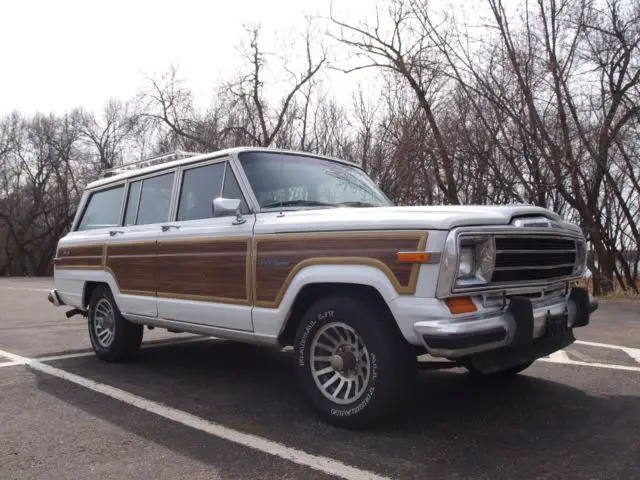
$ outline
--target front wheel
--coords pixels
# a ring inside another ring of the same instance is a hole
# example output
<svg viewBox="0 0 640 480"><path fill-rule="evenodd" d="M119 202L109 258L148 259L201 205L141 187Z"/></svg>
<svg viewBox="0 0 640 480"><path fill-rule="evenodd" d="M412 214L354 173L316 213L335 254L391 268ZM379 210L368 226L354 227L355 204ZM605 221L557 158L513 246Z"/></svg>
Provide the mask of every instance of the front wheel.
<svg viewBox="0 0 640 480"><path fill-rule="evenodd" d="M298 328L294 346L294 362L298 379L317 413L328 422L341 427L354 428L368 427L402 412L402 405L408 398L408 388L417 369L415 356L387 313L375 308L361 300L335 296L317 300L305 313Z"/></svg>
<svg viewBox="0 0 640 480"><path fill-rule="evenodd" d="M122 316L108 287L99 285L92 293L88 310L88 326L90 340L94 351L100 359L110 362L116 362L128 360L135 356L140 349L143 333L143 326L131 323Z"/></svg>

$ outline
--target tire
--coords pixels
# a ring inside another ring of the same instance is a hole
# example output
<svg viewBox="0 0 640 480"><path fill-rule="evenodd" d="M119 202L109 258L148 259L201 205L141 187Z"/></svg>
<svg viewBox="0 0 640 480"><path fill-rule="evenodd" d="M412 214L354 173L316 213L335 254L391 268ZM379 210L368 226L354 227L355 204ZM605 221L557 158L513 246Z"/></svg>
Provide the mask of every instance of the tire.
<svg viewBox="0 0 640 480"><path fill-rule="evenodd" d="M484 373L478 370L470 365L465 365L465 367L471 374L483 377L499 379L500 378L507 378L512 377L520 373L532 365L535 361L530 361L522 364L511 367L506 369L493 372L489 373Z"/></svg>
<svg viewBox="0 0 640 480"><path fill-rule="evenodd" d="M297 330L294 345L294 368L299 382L319 416L329 423L346 428L366 428L389 420L406 410L402 407L410 397L409 389L417 372L417 358L394 324L394 319L370 302L338 296L320 298L306 311ZM332 394L338 395L336 399L330 398ZM331 348L322 347L321 343ZM330 380L330 385L323 387Z"/></svg>
<svg viewBox="0 0 640 480"><path fill-rule="evenodd" d="M122 362L133 358L139 353L143 335L143 326L131 323L122 316L109 288L105 286L98 286L92 293L89 304L88 313L88 325L89 335L93 350L100 359L109 362Z"/></svg>

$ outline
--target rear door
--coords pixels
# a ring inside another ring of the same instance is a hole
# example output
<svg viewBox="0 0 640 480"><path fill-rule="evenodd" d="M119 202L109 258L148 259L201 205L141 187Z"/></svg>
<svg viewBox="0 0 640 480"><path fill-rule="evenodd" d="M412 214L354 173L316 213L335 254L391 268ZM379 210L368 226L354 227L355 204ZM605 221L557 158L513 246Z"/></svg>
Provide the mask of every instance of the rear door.
<svg viewBox="0 0 640 480"><path fill-rule="evenodd" d="M121 311L125 313L154 317L158 315L156 293L156 260L158 235L169 221L177 169L172 169L133 179L128 182L128 190L122 226L112 232L107 245L105 270L112 276L117 287L116 300Z"/></svg>
<svg viewBox="0 0 640 480"><path fill-rule="evenodd" d="M158 315L162 318L209 326L246 331L252 330L251 311L251 240L255 216L251 214L237 181L236 176L227 158L219 158L206 163L182 167L181 176L173 222L159 233L157 256L157 277ZM213 200L221 197L241 200L241 215L240 222L232 212L227 216L213 217Z"/></svg>

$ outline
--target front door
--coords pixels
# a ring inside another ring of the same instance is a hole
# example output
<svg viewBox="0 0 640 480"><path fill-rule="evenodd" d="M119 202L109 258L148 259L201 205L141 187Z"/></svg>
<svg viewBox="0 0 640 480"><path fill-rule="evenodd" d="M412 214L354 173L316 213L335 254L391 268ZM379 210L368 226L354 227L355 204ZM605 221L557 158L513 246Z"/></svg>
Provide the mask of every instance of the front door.
<svg viewBox="0 0 640 480"><path fill-rule="evenodd" d="M183 168L174 221L166 225L158 235L156 266L156 282L158 313L160 318L222 328L252 331L251 310L251 245L254 217L249 212L232 169L226 159L216 159L209 163ZM240 222L232 212L226 216L214 216L213 200L220 197L240 200L242 216Z"/></svg>

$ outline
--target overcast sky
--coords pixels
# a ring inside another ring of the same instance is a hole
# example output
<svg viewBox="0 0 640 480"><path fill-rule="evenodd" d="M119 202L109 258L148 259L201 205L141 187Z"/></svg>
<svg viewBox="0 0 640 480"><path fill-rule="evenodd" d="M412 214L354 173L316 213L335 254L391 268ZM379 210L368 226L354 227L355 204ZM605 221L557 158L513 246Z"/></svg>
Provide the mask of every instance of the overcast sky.
<svg viewBox="0 0 640 480"><path fill-rule="evenodd" d="M0 42L2 54L0 58L0 115L16 109L26 113L55 111L59 112L79 106L92 110L99 109L109 97L130 98L145 83L145 75L159 75L172 64L179 64L179 71L199 98L205 101L216 81L225 78L239 63L236 49L243 35L242 24L261 21L266 36L277 30L282 36L292 29L304 26L304 14L328 13L329 0L234 0L230 1L194 0L117 0L103 1L71 0L0 0ZM341 11L346 14L360 13L371 8L372 0L350 0L339 3Z"/></svg>

